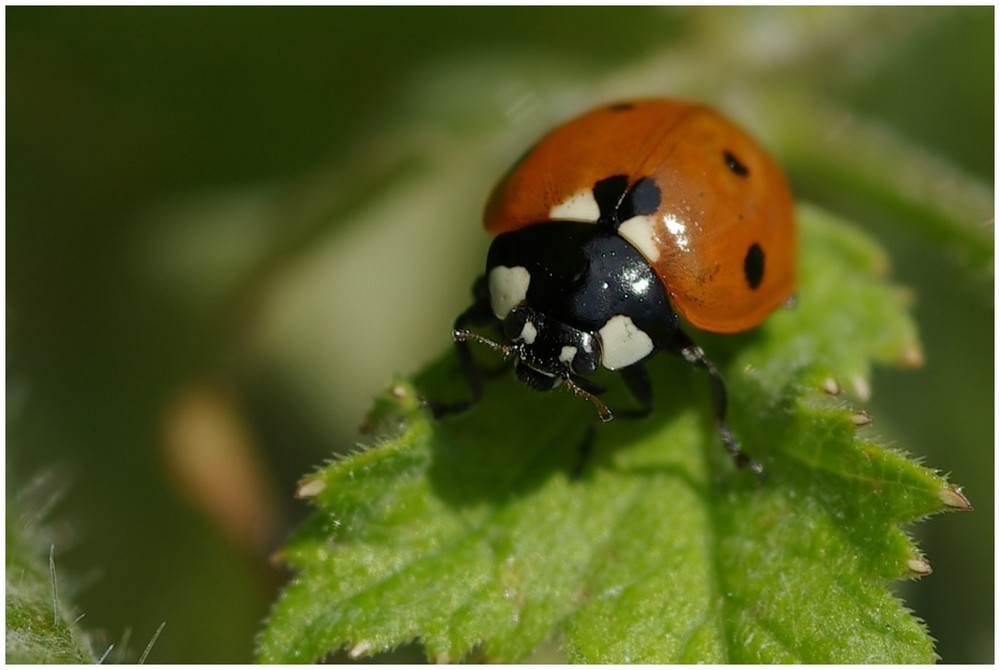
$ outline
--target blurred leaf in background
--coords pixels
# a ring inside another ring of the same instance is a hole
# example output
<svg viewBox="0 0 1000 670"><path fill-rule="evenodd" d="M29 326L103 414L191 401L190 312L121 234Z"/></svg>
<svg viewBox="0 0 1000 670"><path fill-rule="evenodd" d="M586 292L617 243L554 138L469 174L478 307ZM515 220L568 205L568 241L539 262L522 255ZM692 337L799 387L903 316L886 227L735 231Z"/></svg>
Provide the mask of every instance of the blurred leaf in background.
<svg viewBox="0 0 1000 670"><path fill-rule="evenodd" d="M964 484L977 512L934 519L916 528L934 575L904 588L906 601L928 624L945 662L992 662L993 602L981 596L993 579L993 357L993 8L792 9L530 8L13 8L7 9L7 210L8 496L41 471L57 468L73 474L52 514L59 518L60 575L77 581L72 595L98 652L131 630L133 661L163 620L168 624L148 660L158 662L249 661L254 637L281 580L266 558L306 509L290 498L296 479L335 452L352 448L363 412L393 373L410 373L448 347L449 323L463 306L486 249L478 212L494 179L542 130L599 100L645 94L702 97L750 127L785 165L798 193L864 224L889 250L895 281L912 288L927 363L919 372L876 369L870 409L880 435Z"/></svg>

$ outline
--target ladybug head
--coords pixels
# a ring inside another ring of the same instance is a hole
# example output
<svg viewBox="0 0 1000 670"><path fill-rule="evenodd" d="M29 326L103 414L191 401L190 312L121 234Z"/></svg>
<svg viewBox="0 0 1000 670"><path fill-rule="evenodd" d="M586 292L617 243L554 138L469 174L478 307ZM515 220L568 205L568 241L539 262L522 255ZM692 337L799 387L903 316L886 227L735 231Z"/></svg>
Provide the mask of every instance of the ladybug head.
<svg viewBox="0 0 1000 670"><path fill-rule="evenodd" d="M567 325L539 310L526 306L521 306L512 310L503 321L503 331L515 358L515 372L521 381L538 390L550 390L574 376L584 376L594 373L601 359L600 341L592 334Z"/></svg>
<svg viewBox="0 0 1000 670"><path fill-rule="evenodd" d="M563 385L575 394L593 402L604 421L611 420L611 413L595 395L597 391L583 377L595 372L601 360L601 342L595 335L569 326L541 311L522 305L511 310L501 323L506 344L493 341L469 330L455 330L453 334L456 341L474 340L501 352L505 358L513 357L515 374L521 382L538 391L548 391Z"/></svg>

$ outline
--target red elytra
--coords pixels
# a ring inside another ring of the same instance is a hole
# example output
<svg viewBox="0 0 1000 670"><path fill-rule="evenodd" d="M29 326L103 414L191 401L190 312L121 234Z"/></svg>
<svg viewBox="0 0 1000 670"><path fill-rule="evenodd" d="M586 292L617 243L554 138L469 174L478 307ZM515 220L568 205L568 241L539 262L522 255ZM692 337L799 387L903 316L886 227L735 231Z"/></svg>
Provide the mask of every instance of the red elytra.
<svg viewBox="0 0 1000 670"><path fill-rule="evenodd" d="M637 246L662 282L677 313L697 328L718 333L740 332L756 326L792 295L795 287L795 259L797 240L790 189L780 169L766 151L743 130L707 106L686 101L649 99L602 107L559 126L540 140L497 185L487 203L484 219L487 230L496 235L560 218L597 222L585 206L573 206L575 196L586 197L598 182L614 175L625 175L631 185L643 179L653 179L661 194L658 210L644 219Z"/></svg>

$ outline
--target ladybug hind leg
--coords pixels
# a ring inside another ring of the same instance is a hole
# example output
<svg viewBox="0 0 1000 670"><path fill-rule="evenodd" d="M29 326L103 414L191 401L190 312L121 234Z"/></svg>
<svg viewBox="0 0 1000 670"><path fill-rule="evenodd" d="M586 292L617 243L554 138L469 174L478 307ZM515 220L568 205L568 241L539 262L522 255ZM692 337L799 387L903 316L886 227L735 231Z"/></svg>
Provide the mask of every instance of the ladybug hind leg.
<svg viewBox="0 0 1000 670"><path fill-rule="evenodd" d="M730 454L738 467L742 469L748 469L760 476L763 476L763 466L743 451L727 421L728 398L724 378L719 370L706 356L703 350L679 329L671 340L670 350L689 363L706 371L710 381L714 415L718 433L723 445Z"/></svg>

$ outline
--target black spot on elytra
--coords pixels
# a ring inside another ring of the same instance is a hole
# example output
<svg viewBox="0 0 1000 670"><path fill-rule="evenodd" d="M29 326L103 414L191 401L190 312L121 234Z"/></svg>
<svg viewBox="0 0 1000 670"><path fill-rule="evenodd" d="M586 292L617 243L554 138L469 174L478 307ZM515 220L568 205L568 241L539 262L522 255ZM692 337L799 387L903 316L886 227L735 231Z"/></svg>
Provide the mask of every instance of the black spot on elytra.
<svg viewBox="0 0 1000 670"><path fill-rule="evenodd" d="M723 156L728 167L733 173L739 176L744 177L749 174L749 169L741 162L729 150L723 151Z"/></svg>
<svg viewBox="0 0 1000 670"><path fill-rule="evenodd" d="M617 112L620 111L626 111L631 110L634 106L634 104L630 102L622 102L620 103L614 104L609 107L609 110Z"/></svg>
<svg viewBox="0 0 1000 670"><path fill-rule="evenodd" d="M634 216L654 214L659 208L661 201L661 191L653 178L645 177L637 181L627 193L619 210L619 221L625 221Z"/></svg>
<svg viewBox="0 0 1000 670"><path fill-rule="evenodd" d="M763 280L765 268L765 255L763 250L758 243L754 243L749 248L744 259L744 272L746 280L750 288L754 290L758 288Z"/></svg>
<svg viewBox="0 0 1000 670"><path fill-rule="evenodd" d="M616 228L623 222L635 216L653 214L659 209L661 202L661 190L652 178L643 177L629 188L627 175L615 175L599 181L594 185L592 191L600 211L598 223Z"/></svg>
<svg viewBox="0 0 1000 670"><path fill-rule="evenodd" d="M620 221L617 217L617 213L628 186L628 175L613 175L595 183L592 189L593 196L599 208L600 214L598 221L599 225L606 225L615 228L619 225Z"/></svg>

